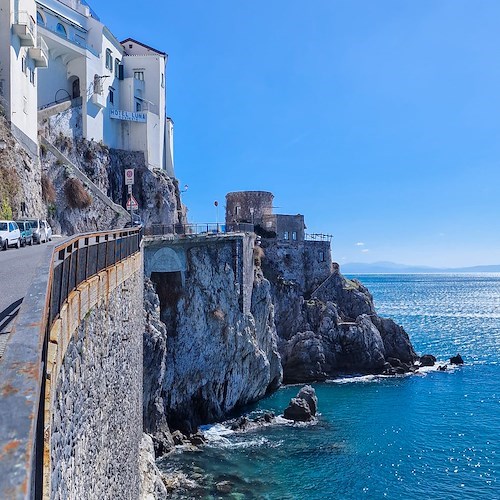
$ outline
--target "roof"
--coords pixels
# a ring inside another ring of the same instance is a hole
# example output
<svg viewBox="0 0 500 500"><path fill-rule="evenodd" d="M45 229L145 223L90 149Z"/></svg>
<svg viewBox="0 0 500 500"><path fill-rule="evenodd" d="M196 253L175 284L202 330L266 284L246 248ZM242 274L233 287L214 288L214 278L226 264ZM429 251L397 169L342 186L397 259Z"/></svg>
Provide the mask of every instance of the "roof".
<svg viewBox="0 0 500 500"><path fill-rule="evenodd" d="M128 38L120 42L122 43L120 44L124 45L129 42L132 42L137 44L160 55L165 56L167 56L167 54L143 43L136 40L132 38Z"/></svg>

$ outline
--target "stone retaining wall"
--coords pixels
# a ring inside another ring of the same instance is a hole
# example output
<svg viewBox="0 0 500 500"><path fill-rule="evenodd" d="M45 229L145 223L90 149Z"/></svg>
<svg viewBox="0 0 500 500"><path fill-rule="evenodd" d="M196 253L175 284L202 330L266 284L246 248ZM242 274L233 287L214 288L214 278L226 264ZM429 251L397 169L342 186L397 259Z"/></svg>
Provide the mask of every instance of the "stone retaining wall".
<svg viewBox="0 0 500 500"><path fill-rule="evenodd" d="M140 493L139 448L142 436L142 375L143 287L142 254L136 254L83 283L71 294L51 330L48 354L48 378L46 389L45 465L44 490L46 498L61 499L85 498L114 499L137 499Z"/></svg>

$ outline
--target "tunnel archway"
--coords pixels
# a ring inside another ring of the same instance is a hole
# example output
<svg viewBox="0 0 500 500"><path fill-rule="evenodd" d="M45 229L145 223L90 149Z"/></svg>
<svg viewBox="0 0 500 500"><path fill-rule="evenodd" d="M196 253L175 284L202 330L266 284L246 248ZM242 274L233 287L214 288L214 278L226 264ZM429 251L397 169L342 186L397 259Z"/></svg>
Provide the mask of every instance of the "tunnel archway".
<svg viewBox="0 0 500 500"><path fill-rule="evenodd" d="M163 323L166 325L168 334L174 336L177 328L177 304L183 293L185 268L178 254L171 248L164 247L155 252L148 267L150 278L154 284L160 301L160 317Z"/></svg>

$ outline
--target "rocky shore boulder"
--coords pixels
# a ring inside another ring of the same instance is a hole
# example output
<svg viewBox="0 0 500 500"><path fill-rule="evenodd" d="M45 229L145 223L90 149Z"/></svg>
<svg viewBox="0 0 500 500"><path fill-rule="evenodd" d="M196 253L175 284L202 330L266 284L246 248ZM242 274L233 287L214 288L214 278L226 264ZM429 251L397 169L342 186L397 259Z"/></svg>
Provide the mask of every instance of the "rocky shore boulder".
<svg viewBox="0 0 500 500"><path fill-rule="evenodd" d="M423 366L429 367L434 366L434 365L436 361L436 357L430 354L424 354L424 355L420 357L420 365Z"/></svg>
<svg viewBox="0 0 500 500"><path fill-rule="evenodd" d="M316 414L318 401L314 389L310 386L304 386L299 392L296 397L291 399L289 405L284 411L284 418L290 420L303 422L312 420Z"/></svg>
<svg viewBox="0 0 500 500"><path fill-rule="evenodd" d="M457 355L450 358L450 364L460 365L464 364L464 361L460 354L457 354Z"/></svg>

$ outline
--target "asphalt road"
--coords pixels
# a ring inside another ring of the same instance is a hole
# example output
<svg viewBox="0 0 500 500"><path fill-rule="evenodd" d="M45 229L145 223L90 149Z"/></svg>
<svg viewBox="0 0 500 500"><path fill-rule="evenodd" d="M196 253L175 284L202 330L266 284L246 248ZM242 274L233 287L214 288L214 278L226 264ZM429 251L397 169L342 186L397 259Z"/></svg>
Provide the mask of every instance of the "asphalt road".
<svg viewBox="0 0 500 500"><path fill-rule="evenodd" d="M20 249L10 248L6 251L0 251L0 356L2 355L5 342L13 324L11 321L17 312L28 289L35 275L37 267L41 264L44 257L47 257L47 246L53 247L58 240L39 245L27 246Z"/></svg>

